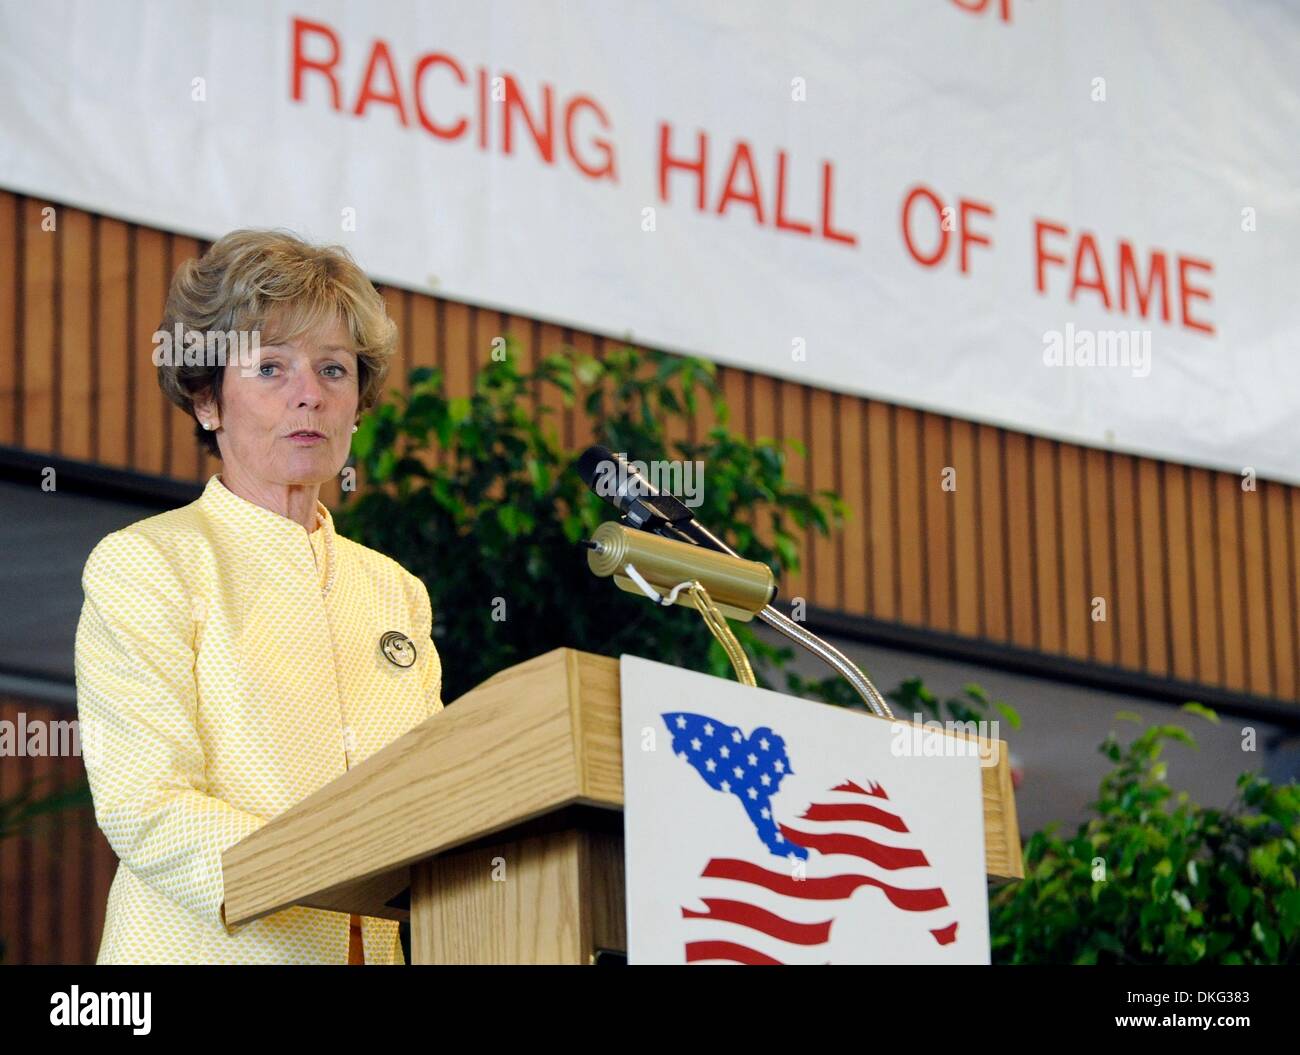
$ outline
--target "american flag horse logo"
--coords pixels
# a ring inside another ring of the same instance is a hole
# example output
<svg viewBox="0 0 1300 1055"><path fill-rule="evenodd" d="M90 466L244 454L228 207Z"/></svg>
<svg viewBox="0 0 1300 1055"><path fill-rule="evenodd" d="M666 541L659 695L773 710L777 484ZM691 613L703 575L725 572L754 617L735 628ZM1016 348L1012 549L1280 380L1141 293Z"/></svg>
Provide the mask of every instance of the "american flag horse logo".
<svg viewBox="0 0 1300 1055"><path fill-rule="evenodd" d="M685 961L755 964L826 961L832 926L854 893L865 886L875 888L888 905L921 921L940 946L956 943L958 923L923 851L915 846L904 821L879 783L841 780L788 822L775 815L771 801L785 779L793 774L784 739L765 726L746 736L740 729L704 715L672 711L661 715L671 733L673 753L689 764L711 789L737 799L758 839L753 854L711 857L701 873L703 909L681 906L690 936L685 945Z"/></svg>

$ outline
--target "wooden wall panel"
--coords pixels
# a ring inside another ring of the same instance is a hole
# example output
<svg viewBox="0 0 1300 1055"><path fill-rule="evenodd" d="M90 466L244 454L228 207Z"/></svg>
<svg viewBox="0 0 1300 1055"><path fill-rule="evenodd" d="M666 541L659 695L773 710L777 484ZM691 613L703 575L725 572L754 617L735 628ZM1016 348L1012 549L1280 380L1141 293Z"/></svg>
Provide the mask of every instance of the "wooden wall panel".
<svg viewBox="0 0 1300 1055"><path fill-rule="evenodd" d="M1164 468L1165 526L1165 550L1167 565L1167 590L1171 612L1178 614L1171 622L1171 656L1173 676L1183 680L1194 680L1196 675L1195 625L1188 538L1189 517L1186 474L1184 467L1168 465Z"/></svg>
<svg viewBox="0 0 1300 1055"><path fill-rule="evenodd" d="M0 840L0 938L5 948L2 964L94 964L102 931L108 894L117 866L116 856L95 823L90 806L64 810L39 818L13 837ZM6 756L0 766L0 798L10 798L32 786L37 797L69 791L86 779L80 755L30 757ZM29 729L34 722L69 721L72 716L63 708L3 695L0 699L0 720L17 723L23 713Z"/></svg>
<svg viewBox="0 0 1300 1055"><path fill-rule="evenodd" d="M753 432L751 438L755 440L775 440L777 436L777 382L771 377L764 375L753 375L751 388L752 402L752 420ZM863 401L853 400L854 404L860 407Z"/></svg>
<svg viewBox="0 0 1300 1055"><path fill-rule="evenodd" d="M796 440L805 447L803 454L792 447L785 447L787 476L791 481L805 488L811 485L806 446L807 442L804 389L802 385L783 380L778 382L778 403L780 414L778 422L779 435L784 439ZM806 602L811 602L808 572L811 555L810 539L806 534L798 547L799 569L785 574L780 585L782 593L788 602L795 598L802 598ZM785 528L798 536L799 528L786 516ZM732 427L734 431L735 409L732 409Z"/></svg>
<svg viewBox="0 0 1300 1055"><path fill-rule="evenodd" d="M1060 605L1063 615L1063 645L1065 653L1075 659L1089 659L1088 638L1094 592L1089 581L1086 546L1086 518L1084 506L1084 486L1080 448L1058 445L1056 449L1058 464L1059 538L1061 577L1061 596Z"/></svg>
<svg viewBox="0 0 1300 1055"><path fill-rule="evenodd" d="M837 489L837 424L834 411L834 397L825 389L808 389L809 404L808 445L810 451L819 455L810 459L811 487L814 492L828 491ZM822 603L840 610L844 610L843 593L844 570L839 558L841 539L835 534L824 536L814 531L812 538L810 569L812 580L812 595ZM752 418L747 414L746 434L752 434ZM746 411L751 406L746 398Z"/></svg>
<svg viewBox="0 0 1300 1055"><path fill-rule="evenodd" d="M1112 552L1112 530L1115 520L1111 504L1111 457L1107 452L1086 448L1083 452L1084 464L1084 495L1083 524L1087 540L1087 565L1085 593L1088 599L1088 658L1110 666L1115 662L1115 615L1114 556ZM1091 598L1098 597L1104 601L1104 618L1094 618Z"/></svg>
<svg viewBox="0 0 1300 1055"><path fill-rule="evenodd" d="M981 635L979 572L980 533L982 525L979 502L980 486L976 445L976 427L967 421L950 421L951 456L956 489L950 496L949 529L952 534L954 632L969 637L977 637Z"/></svg>
<svg viewBox="0 0 1300 1055"><path fill-rule="evenodd" d="M924 624L926 607L925 550L922 516L924 497L924 484L922 479L921 414L913 409L898 407L893 412L895 462L893 467L896 490L896 506L898 514L896 543L898 551L899 615L901 621L915 625Z"/></svg>
<svg viewBox="0 0 1300 1055"><path fill-rule="evenodd" d="M57 219L57 211L47 204L28 198L24 203L21 234L22 242L21 352L20 443L31 450L55 451L55 389L54 374L57 351L57 318L56 255L59 239L56 231L42 228L44 224Z"/></svg>
<svg viewBox="0 0 1300 1055"><path fill-rule="evenodd" d="M413 337L411 323L410 304L414 294L383 285L380 290L388 315L398 326L397 344L384 385L384 394L394 391L405 392L412 356Z"/></svg>
<svg viewBox="0 0 1300 1055"><path fill-rule="evenodd" d="M1035 588L1036 638L1033 646L1048 652L1063 652L1066 609L1071 601L1062 588L1061 524L1058 492L1061 478L1056 441L1035 437L1029 440L1031 455L1030 465L1033 500L1032 566Z"/></svg>
<svg viewBox="0 0 1300 1055"><path fill-rule="evenodd" d="M1261 490L1239 492L1242 533L1243 595L1245 610L1247 673L1247 685L1254 694L1267 695L1271 692L1271 645L1268 621L1267 570Z"/></svg>
<svg viewBox="0 0 1300 1055"><path fill-rule="evenodd" d="M898 619L900 591L898 581L897 546L897 506L894 471L896 458L893 423L893 407L876 401L868 401L866 407L868 473L867 477L868 557L868 611L883 619L891 621Z"/></svg>
<svg viewBox="0 0 1300 1055"><path fill-rule="evenodd" d="M1117 649L1116 662L1130 669L1141 669L1143 665L1142 636L1142 586L1139 567L1139 546L1136 497L1136 460L1130 456L1117 454L1110 457L1110 494L1113 519L1110 528L1115 544L1114 575L1114 597L1110 614L1115 630Z"/></svg>
<svg viewBox="0 0 1300 1055"><path fill-rule="evenodd" d="M1243 490L1239 476L1069 445L729 368L717 370L735 433L802 442L808 454L787 451L788 477L802 487L837 489L851 509L843 532L829 540L807 535L798 544L803 567L782 583L782 596L851 614L1294 702L1300 689L1297 596L1300 592L1300 501L1295 488L1268 482ZM149 355L169 280L180 262L207 249L205 243L0 191L0 442L77 459L202 482L221 465L194 442L190 421L159 392ZM512 336L522 370L565 348L600 358L620 342L556 325L388 287L381 290L401 338L386 388L403 391L412 365L441 367L450 396L468 396L496 336ZM547 390L533 404L551 407L550 424L566 447L579 448L593 438L586 413ZM673 440L703 440L715 419L704 404L694 419L674 426ZM956 490L944 490L941 476L948 467L956 472ZM1106 601L1106 620L1092 619L1094 597ZM328 504L342 497L336 485L321 492ZM759 518L759 534L771 540L766 518ZM54 230L41 229L53 207Z"/></svg>
<svg viewBox="0 0 1300 1055"><path fill-rule="evenodd" d="M1038 644L1036 627L1038 622L1034 582L1035 563L1032 470L1030 438L1020 433L1007 433L1003 436L1006 538L1008 563L1008 594L1010 613L1011 642L1020 648L1034 648Z"/></svg>
<svg viewBox="0 0 1300 1055"><path fill-rule="evenodd" d="M979 635L994 641L1007 641L1011 632L1009 611L1007 513L1004 466L1002 450L1003 432L983 424L975 426L978 454L977 533L978 537L977 566L977 588L979 595Z"/></svg>
<svg viewBox="0 0 1300 1055"><path fill-rule="evenodd" d="M95 229L95 280L91 308L96 397L92 411L95 417L92 430L97 438L98 462L118 468L132 467L129 431L130 383L129 353L130 337L129 297L131 284L128 252L131 236L129 225L106 218L98 218Z"/></svg>
<svg viewBox="0 0 1300 1055"><path fill-rule="evenodd" d="M1166 588L1162 483L1159 463L1142 459L1138 464L1138 521L1140 528L1140 573L1142 585L1144 669L1153 674L1163 676L1170 674L1168 602Z"/></svg>
<svg viewBox="0 0 1300 1055"><path fill-rule="evenodd" d="M130 298L131 320L128 336L128 359L131 399L129 414L131 425L131 454L133 467L147 473L160 474L164 472L164 455L167 433L166 422L172 408L160 389L150 356L153 346L151 335L156 332L160 323L170 276L167 267L169 259L168 236L148 228L136 227L132 229L132 289Z"/></svg>
<svg viewBox="0 0 1300 1055"><path fill-rule="evenodd" d="M1190 469L1189 473L1188 518L1191 551L1190 562L1192 575L1191 587L1198 679L1208 684L1222 685L1221 638L1219 631L1221 607L1215 563L1216 546L1213 497L1214 474L1202 469Z"/></svg>
<svg viewBox="0 0 1300 1055"><path fill-rule="evenodd" d="M424 367L432 368L437 365L436 345L437 341L437 301L425 296L412 295L410 298L408 324L410 357L409 368Z"/></svg>
<svg viewBox="0 0 1300 1055"><path fill-rule="evenodd" d="M477 373L474 335L476 309L470 306L448 302L445 307L443 323L443 361L446 377L446 392L449 398L467 397L472 394L473 380ZM515 334L523 342L527 335Z"/></svg>
<svg viewBox="0 0 1300 1055"><path fill-rule="evenodd" d="M923 559L924 605L922 622L939 630L951 631L953 627L952 592L952 500L954 492L944 489L945 471L952 468L952 461L948 447L947 419L928 413L919 416L921 452L921 530Z"/></svg>
<svg viewBox="0 0 1300 1055"><path fill-rule="evenodd" d="M195 423L193 418L172 403L165 402L166 441L164 462L166 475L182 478L196 478L201 471L203 450L194 436ZM176 271L185 261L199 256L201 247L198 240L179 236L170 239L166 279L168 289ZM163 314L163 305L160 305L157 312L159 324Z"/></svg>
<svg viewBox="0 0 1300 1055"><path fill-rule="evenodd" d="M82 210L61 209L58 232L59 256L58 345L55 349L55 374L59 387L58 400L54 409L54 433L59 454L81 461L93 461L92 414L86 412L91 405L93 393L91 346L91 315L88 310L93 272L93 217Z"/></svg>
<svg viewBox="0 0 1300 1055"><path fill-rule="evenodd" d="M835 398L837 428L834 489L843 497L847 510L847 520L836 541L835 558L838 569L837 607L851 615L867 614L868 583L867 578L868 554L865 425L863 400L838 394ZM760 434L757 410L760 385L755 384L755 434Z"/></svg>
<svg viewBox="0 0 1300 1055"><path fill-rule="evenodd" d="M1284 699L1294 698L1296 694L1297 641L1294 598L1291 591L1292 576L1290 565L1290 521L1286 488L1270 482L1263 486L1267 543L1266 551L1272 632L1274 681L1271 694Z"/></svg>
<svg viewBox="0 0 1300 1055"><path fill-rule="evenodd" d="M1240 492L1239 479L1227 474L1216 477L1214 493L1215 514L1219 543L1215 553L1220 600L1219 611L1219 636L1223 658L1223 685L1240 687L1246 684L1246 629L1242 588Z"/></svg>

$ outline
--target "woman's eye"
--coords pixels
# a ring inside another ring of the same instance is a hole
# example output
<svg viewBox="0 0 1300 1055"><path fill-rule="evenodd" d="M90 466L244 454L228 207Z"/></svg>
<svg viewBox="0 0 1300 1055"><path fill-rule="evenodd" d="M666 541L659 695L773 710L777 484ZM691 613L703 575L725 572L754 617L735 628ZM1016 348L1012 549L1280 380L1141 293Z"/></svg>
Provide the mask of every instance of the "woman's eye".
<svg viewBox="0 0 1300 1055"><path fill-rule="evenodd" d="M346 376L346 370L341 366L336 364L332 364L326 367L327 370L336 370L340 372L330 376L339 377Z"/></svg>
<svg viewBox="0 0 1300 1055"><path fill-rule="evenodd" d="M277 364L268 363L266 364L259 364L259 372L260 376L271 376L266 374L262 374L261 371L271 369L276 369Z"/></svg>

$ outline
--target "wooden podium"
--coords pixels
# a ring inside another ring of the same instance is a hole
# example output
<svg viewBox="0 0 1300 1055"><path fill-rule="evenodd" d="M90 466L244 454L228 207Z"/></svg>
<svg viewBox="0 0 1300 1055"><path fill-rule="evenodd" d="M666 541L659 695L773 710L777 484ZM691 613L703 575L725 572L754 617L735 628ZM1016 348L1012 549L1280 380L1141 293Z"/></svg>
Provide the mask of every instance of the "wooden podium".
<svg viewBox="0 0 1300 1055"><path fill-rule="evenodd" d="M223 857L227 921L238 925L295 905L410 921L413 964L523 963L587 964L626 950L622 814L623 798L619 661L562 647L500 672L228 850ZM1022 878L1020 844L1007 752L1002 744L996 765L982 769L987 873L994 878ZM863 721L885 720L863 713Z"/></svg>

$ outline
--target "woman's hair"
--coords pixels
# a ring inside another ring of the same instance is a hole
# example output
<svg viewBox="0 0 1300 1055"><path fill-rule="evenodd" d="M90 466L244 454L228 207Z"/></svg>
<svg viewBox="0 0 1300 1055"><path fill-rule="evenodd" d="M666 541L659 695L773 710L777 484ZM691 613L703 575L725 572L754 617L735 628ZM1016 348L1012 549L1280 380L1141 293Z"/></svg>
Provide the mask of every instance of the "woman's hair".
<svg viewBox="0 0 1300 1055"><path fill-rule="evenodd" d="M358 414L369 410L378 400L396 344L397 328L387 314L383 299L343 246L314 246L288 231L243 229L230 232L213 244L202 257L188 259L178 267L171 282L160 330L170 337L177 332L227 335L232 344L236 335L259 331L259 344L283 344L336 320L342 320L350 334L358 360ZM224 361L209 362L206 356L182 356L180 347L158 365L158 382L169 400L195 418L195 434L206 450L219 457L215 433L201 428L194 407L210 396L220 408Z"/></svg>

